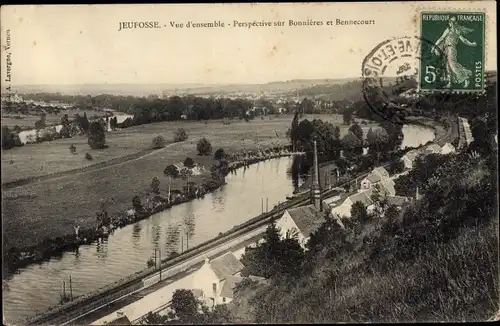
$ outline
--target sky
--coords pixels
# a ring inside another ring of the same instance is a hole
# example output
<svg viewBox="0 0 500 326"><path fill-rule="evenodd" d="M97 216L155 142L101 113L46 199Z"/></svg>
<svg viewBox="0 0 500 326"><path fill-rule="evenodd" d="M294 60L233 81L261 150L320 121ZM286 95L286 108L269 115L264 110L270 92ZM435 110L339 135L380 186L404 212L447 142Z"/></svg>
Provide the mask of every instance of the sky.
<svg viewBox="0 0 500 326"><path fill-rule="evenodd" d="M346 78L360 77L363 58L381 42L389 38L418 35L418 12L428 7L451 10L458 7L462 10L484 9L487 14L487 31L486 70L496 70L496 9L494 1L475 2L391 3L259 4L122 5L1 6L2 84L5 78L7 51L11 54L11 85L36 84L112 84L121 83L144 84L177 84L192 83L215 84L240 83L262 83L295 79ZM225 23L225 28L167 28L173 20L178 23L220 21ZM131 29L119 31L119 22L157 21L163 28ZM285 27L234 27L234 21L285 21ZM375 20L374 25L326 26L326 21L347 20ZM304 21L309 19L325 22L323 26L289 27L288 20ZM10 50L5 50L7 29L10 35Z"/></svg>

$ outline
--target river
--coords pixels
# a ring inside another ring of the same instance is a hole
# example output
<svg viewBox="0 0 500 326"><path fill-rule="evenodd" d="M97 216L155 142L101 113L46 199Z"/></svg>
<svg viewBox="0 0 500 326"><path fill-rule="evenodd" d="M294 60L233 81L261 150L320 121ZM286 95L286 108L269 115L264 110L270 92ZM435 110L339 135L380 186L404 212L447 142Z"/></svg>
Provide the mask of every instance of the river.
<svg viewBox="0 0 500 326"><path fill-rule="evenodd" d="M276 204L293 193L292 178L286 173L293 158L278 158L239 169L227 177L227 184L204 198L178 205L136 223L117 230L104 242L81 246L77 252L67 252L60 257L24 268L5 281L7 289L3 291L4 315L8 317L8 321L15 323L57 304L62 290L62 283L66 280L66 289L69 289L69 277L72 277L73 296L83 295L147 267L147 261L154 253L155 249L160 251L163 258L173 251L181 252L181 247L193 246L213 238L219 234L260 214L263 201L266 210L266 197L269 211ZM434 130L417 126L410 125L403 128L404 138L402 147L417 146L434 138Z"/></svg>
<svg viewBox="0 0 500 326"><path fill-rule="evenodd" d="M154 255L154 250L159 249L163 258L173 251L181 252L181 243L185 249L187 244L191 247L213 238L219 234L260 214L262 209L262 199L266 210L266 198L269 210L277 203L285 201L287 196L292 195L293 190L291 178L286 173L291 163L292 158L284 157L263 162L239 169L227 176L227 184L201 199L178 205L136 223L117 230L104 242L81 246L78 251L64 253L62 257L24 268L7 281L8 290L3 292L4 312L10 322L18 322L23 319L58 303L62 289L62 282L66 280L66 289L69 289L69 275L72 277L73 296L83 295L147 267L147 260Z"/></svg>

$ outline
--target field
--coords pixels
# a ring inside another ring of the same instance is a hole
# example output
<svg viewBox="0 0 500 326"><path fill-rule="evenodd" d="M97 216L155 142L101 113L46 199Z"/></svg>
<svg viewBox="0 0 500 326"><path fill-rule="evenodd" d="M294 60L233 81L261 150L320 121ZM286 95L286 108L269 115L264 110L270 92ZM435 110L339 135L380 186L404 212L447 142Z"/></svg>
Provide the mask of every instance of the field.
<svg viewBox="0 0 500 326"><path fill-rule="evenodd" d="M172 163L181 162L188 156L208 168L214 163L211 157L201 157L196 155L196 142L203 137L208 137L214 150L221 147L228 151L289 144L284 134L291 124L292 115L255 120L250 122L238 121L224 126L221 121L195 122L165 122L138 126L119 131L107 133L107 143L110 148L103 150L90 150L84 137L61 140L39 144L29 145L4 152L2 156L2 183L28 177L73 170L93 164L115 159L150 149L152 138L157 135L163 135L168 142L172 142L174 131L181 127L187 131L189 138L186 142L169 144L164 148L134 159L85 172L74 171L68 175L61 176L55 175L49 179L22 186L2 190L3 204L4 248L15 246L21 247L37 244L46 238L72 233L74 224L78 224L83 228L91 226L95 223L95 215L102 199L110 203L109 210L111 214L121 212L131 207L131 199L136 193L143 198L151 183L152 177L160 177L160 190L163 195L167 193L168 181L163 175L164 166ZM319 118L340 124L342 120L339 116L323 116L317 115L304 118ZM74 155L70 154L68 147L72 142L76 145L78 154ZM83 156L86 151L95 156L92 162L86 161ZM182 187L185 181L175 180L172 185L173 189ZM203 175L192 178L195 182L210 176ZM342 133L346 133L346 126L342 126Z"/></svg>
<svg viewBox="0 0 500 326"><path fill-rule="evenodd" d="M23 129L33 129L36 121L40 120L41 116L39 115L33 115L11 114L2 114L1 125L6 127L12 128L17 125ZM74 115L78 113L82 116L86 112L88 119L95 115L100 116L104 116L105 112L101 111L87 110L71 109L66 110L61 110L61 112L57 114L46 114L46 125L54 125L59 124L64 114L68 114L69 120L73 119ZM22 118L15 118L20 117Z"/></svg>

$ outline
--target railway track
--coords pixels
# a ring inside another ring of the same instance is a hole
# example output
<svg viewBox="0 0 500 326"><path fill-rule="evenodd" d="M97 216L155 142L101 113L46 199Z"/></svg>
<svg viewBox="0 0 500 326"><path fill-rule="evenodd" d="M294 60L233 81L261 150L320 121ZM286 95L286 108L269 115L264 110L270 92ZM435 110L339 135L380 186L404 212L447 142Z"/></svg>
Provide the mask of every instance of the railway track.
<svg viewBox="0 0 500 326"><path fill-rule="evenodd" d="M115 283L84 297L76 298L76 300L59 307L42 315L36 316L26 321L26 325L64 325L77 322L77 320L106 307L113 303L131 296L136 295L139 291L144 290L143 283L144 278L152 276L159 271L150 269L132 275L129 280ZM298 197L286 203L284 203L270 212L252 219L249 221L228 231L225 235L195 247L178 257L162 263L161 270L167 270L177 268L196 257L238 237L251 232L267 224L272 220L280 216L287 209L307 204L310 200L307 193L303 193ZM336 187L341 187L360 178L364 178L369 173L364 173ZM446 141L450 139L452 135L451 130L447 130L447 134L434 141ZM336 191L336 188L322 191L323 198L333 195ZM387 167L390 163L386 163L381 167Z"/></svg>

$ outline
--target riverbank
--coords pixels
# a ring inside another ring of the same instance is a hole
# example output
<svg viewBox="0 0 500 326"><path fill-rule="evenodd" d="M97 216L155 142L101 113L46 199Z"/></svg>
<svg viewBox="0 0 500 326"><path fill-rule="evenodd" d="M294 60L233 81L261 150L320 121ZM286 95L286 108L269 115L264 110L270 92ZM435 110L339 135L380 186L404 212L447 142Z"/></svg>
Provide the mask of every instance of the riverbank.
<svg viewBox="0 0 500 326"><path fill-rule="evenodd" d="M89 244L101 238L106 237L116 229L136 222L149 217L154 214L168 209L173 206L185 203L196 198L200 198L206 194L212 192L221 187L225 183L215 180L207 180L194 186L189 193L177 190L172 190L171 202L166 198L159 196L149 199L143 210L138 211L132 210L123 211L111 223L108 227L96 229L95 227L83 228L79 230L78 236L74 233L46 239L40 243L33 246L18 248L14 247L4 253L4 276L30 264L41 262L51 258L61 256L64 252L76 250L81 245ZM235 153L229 156L230 163L229 172L233 171L239 168L271 159L290 155L288 146L284 147L277 147L258 152L242 153Z"/></svg>

